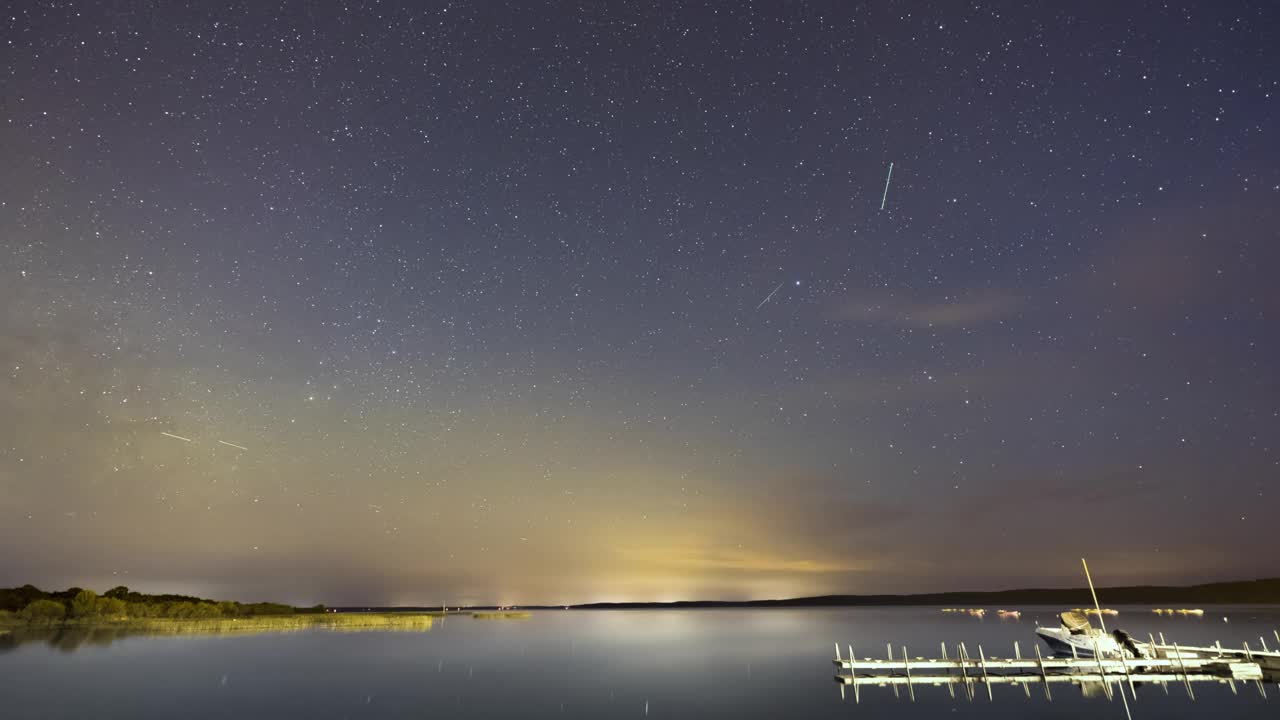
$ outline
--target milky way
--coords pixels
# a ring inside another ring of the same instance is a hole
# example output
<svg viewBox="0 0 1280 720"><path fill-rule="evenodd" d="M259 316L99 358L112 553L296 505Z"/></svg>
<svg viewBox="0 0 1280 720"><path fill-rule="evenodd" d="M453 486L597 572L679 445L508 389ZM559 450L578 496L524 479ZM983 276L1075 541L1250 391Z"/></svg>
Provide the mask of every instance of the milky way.
<svg viewBox="0 0 1280 720"><path fill-rule="evenodd" d="M767 597L1077 583L1078 557L1088 555L1099 583L1182 582L1280 574L1271 544L1280 516L1280 285L1278 93L1274 3L951 4L889 3L40 3L21 0L3 14L0 243L0 584L131 588L301 602L461 604Z"/></svg>

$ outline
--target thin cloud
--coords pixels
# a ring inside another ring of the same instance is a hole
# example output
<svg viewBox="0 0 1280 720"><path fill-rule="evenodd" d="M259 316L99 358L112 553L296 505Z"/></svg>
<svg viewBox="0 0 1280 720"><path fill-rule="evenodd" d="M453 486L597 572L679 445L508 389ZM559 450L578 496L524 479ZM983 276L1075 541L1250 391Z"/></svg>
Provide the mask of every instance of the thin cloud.
<svg viewBox="0 0 1280 720"><path fill-rule="evenodd" d="M966 328L1010 317L1017 313L1023 305L1022 297L1002 292L986 292L988 293L949 296L933 299L903 297L892 295L854 299L844 305L841 316L852 321L916 328Z"/></svg>

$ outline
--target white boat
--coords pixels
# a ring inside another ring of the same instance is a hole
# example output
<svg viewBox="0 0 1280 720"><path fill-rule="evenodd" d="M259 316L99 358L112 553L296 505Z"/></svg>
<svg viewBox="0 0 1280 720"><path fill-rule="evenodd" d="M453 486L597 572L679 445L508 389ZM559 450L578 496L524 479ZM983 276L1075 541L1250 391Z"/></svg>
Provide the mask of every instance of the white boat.
<svg viewBox="0 0 1280 720"><path fill-rule="evenodd" d="M1143 645L1132 640L1128 634L1120 630L1112 634L1093 628L1086 616L1076 611L1060 613L1061 626L1057 628L1037 627L1035 631L1046 643L1054 653L1093 658L1097 655L1108 658L1128 657L1133 658L1147 657L1146 649Z"/></svg>

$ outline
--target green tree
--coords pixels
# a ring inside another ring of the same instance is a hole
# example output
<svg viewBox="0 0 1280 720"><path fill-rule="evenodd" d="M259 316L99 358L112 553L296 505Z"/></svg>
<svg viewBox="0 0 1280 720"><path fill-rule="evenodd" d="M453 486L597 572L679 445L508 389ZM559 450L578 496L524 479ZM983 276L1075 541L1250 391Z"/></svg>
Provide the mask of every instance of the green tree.
<svg viewBox="0 0 1280 720"><path fill-rule="evenodd" d="M33 602L21 611L21 617L28 622L34 624L47 624L59 622L64 619L67 610L60 602L44 599Z"/></svg>
<svg viewBox="0 0 1280 720"><path fill-rule="evenodd" d="M97 604L98 596L93 590L81 590L74 597L71 604L71 613L73 617L80 618L89 618L94 617L97 613Z"/></svg>
<svg viewBox="0 0 1280 720"><path fill-rule="evenodd" d="M168 603L165 609L165 616L169 618L182 619L187 618L191 616L195 608L194 603L183 601L179 602Z"/></svg>
<svg viewBox="0 0 1280 720"><path fill-rule="evenodd" d="M117 586L105 592L103 597L125 600L131 591L125 586Z"/></svg>
<svg viewBox="0 0 1280 720"><path fill-rule="evenodd" d="M95 614L99 617L109 619L123 619L126 615L126 603L121 599L114 597L103 597L96 600Z"/></svg>
<svg viewBox="0 0 1280 720"><path fill-rule="evenodd" d="M221 612L216 604L206 602L202 602L195 605L190 616L192 619L209 619L221 617Z"/></svg>
<svg viewBox="0 0 1280 720"><path fill-rule="evenodd" d="M240 614L240 608L238 603L231 601L222 601L217 604L222 617L234 617Z"/></svg>
<svg viewBox="0 0 1280 720"><path fill-rule="evenodd" d="M147 603L129 602L126 606L126 612L129 617L134 618L146 618L155 616L153 606Z"/></svg>

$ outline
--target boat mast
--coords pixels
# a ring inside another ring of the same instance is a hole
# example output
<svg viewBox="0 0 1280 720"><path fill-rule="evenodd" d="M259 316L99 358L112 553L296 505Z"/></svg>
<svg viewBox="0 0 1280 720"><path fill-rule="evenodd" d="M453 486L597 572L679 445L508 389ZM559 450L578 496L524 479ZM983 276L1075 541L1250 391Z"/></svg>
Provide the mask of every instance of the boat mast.
<svg viewBox="0 0 1280 720"><path fill-rule="evenodd" d="M1089 570L1085 559L1081 558L1082 563L1091 594L1094 602L1098 617L1101 630L1104 634L1107 632L1095 588L1092 582Z"/></svg>

